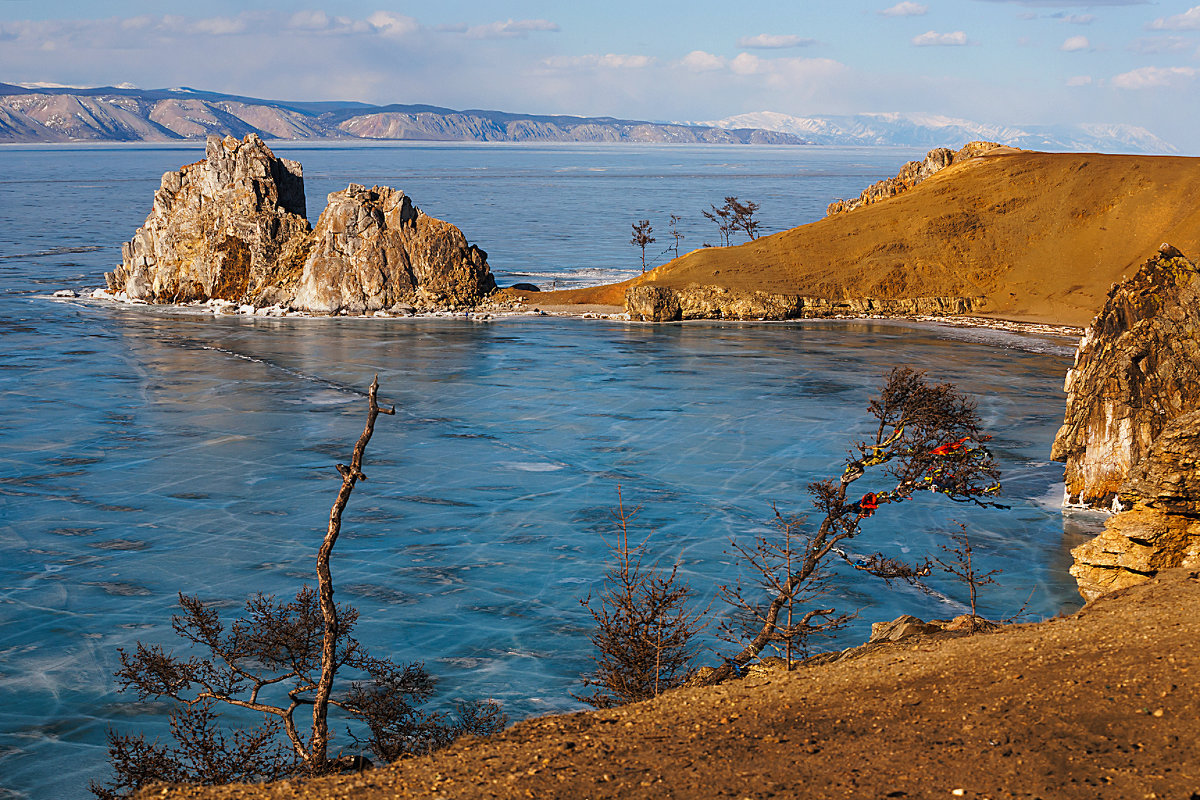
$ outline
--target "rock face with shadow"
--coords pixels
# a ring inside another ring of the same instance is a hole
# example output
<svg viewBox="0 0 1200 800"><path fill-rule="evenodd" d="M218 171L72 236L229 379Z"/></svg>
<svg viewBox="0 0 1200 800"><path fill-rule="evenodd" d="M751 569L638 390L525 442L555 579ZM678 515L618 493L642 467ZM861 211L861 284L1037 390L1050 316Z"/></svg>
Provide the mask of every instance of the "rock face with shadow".
<svg viewBox="0 0 1200 800"><path fill-rule="evenodd" d="M352 183L347 189L331 194L312 235L312 242L293 305L310 311L328 313L346 312L359 314L405 304L421 307L473 307L497 287L486 262L486 252L468 243L459 228L421 213L403 192L387 187L366 188Z"/></svg>
<svg viewBox="0 0 1200 800"><path fill-rule="evenodd" d="M147 220L122 249L122 265L105 277L110 291L152 303L178 303L218 298L240 303L259 298L267 305L285 298L286 287L298 276L305 257L309 232L301 166L296 162L277 158L253 133L242 140L209 136L204 160L164 174Z"/></svg>
<svg viewBox="0 0 1200 800"><path fill-rule="evenodd" d="M1142 581L1171 566L1200 566L1200 307L1200 270L1176 248L1166 244L1130 279L1113 287L1103 308L1083 336L1066 380L1067 399L1065 420L1055 440L1052 457L1066 463L1066 503L1117 511L1100 536L1072 550L1076 562L1071 569L1086 599Z"/></svg>
<svg viewBox="0 0 1200 800"><path fill-rule="evenodd" d="M369 189L355 184L332 194L313 231L307 221L302 171L298 163L276 157L256 134L243 139L208 137L205 159L164 175L149 218L122 249L123 264L105 277L110 291L127 299L156 303L182 303L218 299L257 306L279 305L316 314L367 313L399 305L430 309L472 307L496 287L483 251L468 244L459 228L421 213L403 192L384 187Z"/></svg>

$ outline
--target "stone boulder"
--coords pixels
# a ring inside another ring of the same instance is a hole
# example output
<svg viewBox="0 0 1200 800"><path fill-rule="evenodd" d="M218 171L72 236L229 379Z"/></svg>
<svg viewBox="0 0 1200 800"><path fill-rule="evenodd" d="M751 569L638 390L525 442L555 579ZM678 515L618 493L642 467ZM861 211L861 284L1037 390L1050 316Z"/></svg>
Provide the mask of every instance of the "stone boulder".
<svg viewBox="0 0 1200 800"><path fill-rule="evenodd" d="M164 175L148 219L123 248L123 265L105 276L110 291L129 300L162 303L222 300L240 305L279 306L318 313L363 313L409 305L426 309L471 307L496 287L482 250L469 244L458 227L422 214L402 192L381 186L369 190L358 184L332 194L313 231L308 224L301 165L275 156L256 134L241 140L209 136L204 160Z"/></svg>
<svg viewBox="0 0 1200 800"><path fill-rule="evenodd" d="M419 308L472 307L497 287L482 250L469 244L459 228L423 214L403 192L385 186L370 189L352 183L347 189L331 194L313 232L311 248L303 269L293 307L323 313L364 313L408 303Z"/></svg>
<svg viewBox="0 0 1200 800"><path fill-rule="evenodd" d="M265 296L264 305L280 300L279 287L297 277L306 252L308 232L301 164L276 157L257 135L251 134L242 141L229 137L208 136L205 159L163 175L150 215L122 250L122 265L105 277L110 291L154 303L176 303L217 298L245 304Z"/></svg>
<svg viewBox="0 0 1200 800"><path fill-rule="evenodd" d="M1134 469L1149 455L1152 445L1173 419L1200 406L1200 286L1197 267L1171 245L1165 245L1130 279L1111 288L1106 304L1082 337L1064 385L1067 395L1065 418L1053 444L1052 459L1066 462L1066 499L1069 504L1107 509L1120 507L1118 499ZM1132 484L1127 491L1126 504L1138 498ZM1143 491L1157 491L1143 483Z"/></svg>

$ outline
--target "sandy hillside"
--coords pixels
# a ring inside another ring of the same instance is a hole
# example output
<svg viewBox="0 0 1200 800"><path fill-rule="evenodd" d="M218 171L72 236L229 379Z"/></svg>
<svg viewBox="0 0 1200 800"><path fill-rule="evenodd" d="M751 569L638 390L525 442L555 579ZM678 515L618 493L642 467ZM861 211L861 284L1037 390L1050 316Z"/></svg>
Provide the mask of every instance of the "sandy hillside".
<svg viewBox="0 0 1200 800"><path fill-rule="evenodd" d="M892 645L865 647L854 658L793 671L765 673L711 688L682 690L620 709L529 720L492 739L467 741L431 757L405 760L383 769L307 783L289 782L261 787L182 788L146 791L144 798L304 798L571 798L1017 798L1071 799L1194 798L1200 790L1200 617L1200 574L1177 568L1145 584L1101 598L1070 617L947 641L915 636Z"/></svg>
<svg viewBox="0 0 1200 800"><path fill-rule="evenodd" d="M679 287L693 283L831 298L871 296L883 298L949 295L987 295L990 315L1017 320L1085 325L1098 310L1110 285L1133 271L1166 240L1193 258L1200 254L1200 158L1050 153L1005 150L952 165L899 196L738 246L697 250L634 280ZM587 291L612 303L624 291L615 287ZM570 302L572 293L557 292L552 302Z"/></svg>

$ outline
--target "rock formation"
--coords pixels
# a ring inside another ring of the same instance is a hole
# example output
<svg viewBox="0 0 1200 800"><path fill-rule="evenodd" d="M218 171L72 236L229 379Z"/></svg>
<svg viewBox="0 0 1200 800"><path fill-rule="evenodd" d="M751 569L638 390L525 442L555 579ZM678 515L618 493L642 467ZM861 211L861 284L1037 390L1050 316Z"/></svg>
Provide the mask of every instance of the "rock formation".
<svg viewBox="0 0 1200 800"><path fill-rule="evenodd" d="M1066 461L1067 503L1119 510L1098 537L1074 549L1072 571L1086 600L1142 581L1169 567L1200 565L1200 377L1200 270L1174 247L1165 244L1131 279L1112 288L1104 308L1083 336L1066 380L1067 402L1065 421L1054 443L1053 458Z"/></svg>
<svg viewBox="0 0 1200 800"><path fill-rule="evenodd" d="M692 285L679 289L648 283L630 286L626 291L625 302L627 312L636 320L663 322L690 319L757 319L776 320L846 316L880 315L884 316L921 315L935 316L968 313L982 308L987 302L984 297L940 297L888 299L860 298L840 300L756 291L739 291L717 286Z"/></svg>
<svg viewBox="0 0 1200 800"><path fill-rule="evenodd" d="M258 306L280 305L316 313L366 313L399 305L427 308L472 307L496 287L482 250L468 244L459 228L421 213L402 192L384 187L352 186L332 194L313 231L307 222L301 165L275 156L256 134L242 140L210 136L204 160L164 175L150 215L123 249L123 265L105 276L110 291L134 300L158 303L222 300Z"/></svg>
<svg viewBox="0 0 1200 800"><path fill-rule="evenodd" d="M184 302L217 298L237 302L260 298L265 306L283 299L279 289L297 277L305 255L308 233L301 165L276 157L256 135L250 135L240 142L233 138L208 138L204 160L164 174L146 222L122 248L123 265L105 277L111 292L124 292L129 298L158 303Z"/></svg>
<svg viewBox="0 0 1200 800"><path fill-rule="evenodd" d="M1121 493L1123 499L1133 503L1132 508L1109 518L1102 534L1072 550L1075 562L1070 571L1077 580L1081 594L1089 601L1103 594L1147 580L1162 570L1174 567L1200 568L1200 411L1194 411L1175 417L1155 441L1147 457L1134 468Z"/></svg>
<svg viewBox="0 0 1200 800"><path fill-rule="evenodd" d="M1051 458L1066 462L1066 491L1068 504L1110 509L1134 467L1148 455L1152 444L1173 418L1196 407L1200 396L1200 282L1196 266L1172 246L1163 244L1158 254L1143 265L1133 278L1112 288L1104 307L1081 340L1065 382L1067 397L1065 420L1056 437Z"/></svg>
<svg viewBox="0 0 1200 800"><path fill-rule="evenodd" d="M994 142L974 141L966 144L959 151L953 151L947 148L937 148L929 152L923 161L911 161L906 163L895 178L884 179L870 186L862 192L858 198L846 200L836 200L827 207L827 216L833 215L876 203L907 191L929 177L954 164L984 154L1003 145Z"/></svg>
<svg viewBox="0 0 1200 800"><path fill-rule="evenodd" d="M388 187L367 188L352 183L347 189L331 194L312 235L312 243L293 306L320 313L365 313L407 303L417 307L472 307L496 287L486 261L486 253L468 243L459 228L421 213L404 193Z"/></svg>

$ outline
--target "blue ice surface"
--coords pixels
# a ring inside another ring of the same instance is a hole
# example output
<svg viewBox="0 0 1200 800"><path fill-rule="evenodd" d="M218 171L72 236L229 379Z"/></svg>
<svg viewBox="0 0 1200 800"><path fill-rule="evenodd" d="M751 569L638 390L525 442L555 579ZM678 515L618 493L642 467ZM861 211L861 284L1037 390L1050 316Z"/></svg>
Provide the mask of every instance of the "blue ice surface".
<svg viewBox="0 0 1200 800"><path fill-rule="evenodd" d="M440 678L444 698L498 698L513 718L577 708L578 676L590 667L589 618L578 600L600 588L619 487L654 558L679 568L705 604L738 575L729 546L769 530L773 503L786 513L808 512L807 483L838 474L849 442L869 429L866 404L892 366L914 366L975 396L1004 472L1008 510L980 510L928 495L875 514L851 549L918 559L933 554L959 520L967 525L984 567L1003 569L982 610L1002 617L1029 599L1035 618L1080 604L1066 567L1088 524L1060 513L1062 466L1047 461L1050 442L1062 416L1062 381L1073 343L1065 340L894 322L702 323L656 326L615 321L515 318L492 321L233 318L48 298L55 289L96 286L146 212L160 172L198 158L192 145L167 148L0 148L0 643L0 797L84 798L88 779L103 779L105 727L165 733L164 707L134 704L114 690L117 649L142 642L167 644L178 591L215 601L229 614L257 590L287 597L313 578L313 559L340 479L332 464L347 460L365 416L364 390L375 373L397 416L380 418L333 562L338 598L363 612L358 635L379 655L423 662ZM497 273L579 282L616 276L635 262L625 220L733 194L762 199L767 219L817 218L831 197L850 195L909 155L774 148L316 148L289 153L306 164L310 215L317 216L324 194L351 182L397 184L430 212L457 222L488 250ZM953 602L838 568L835 604L860 615L829 647L861 642L872 623L904 613L942 618L963 612L961 587L936 574L929 583ZM729 648L709 635L705 657L714 661Z"/></svg>

